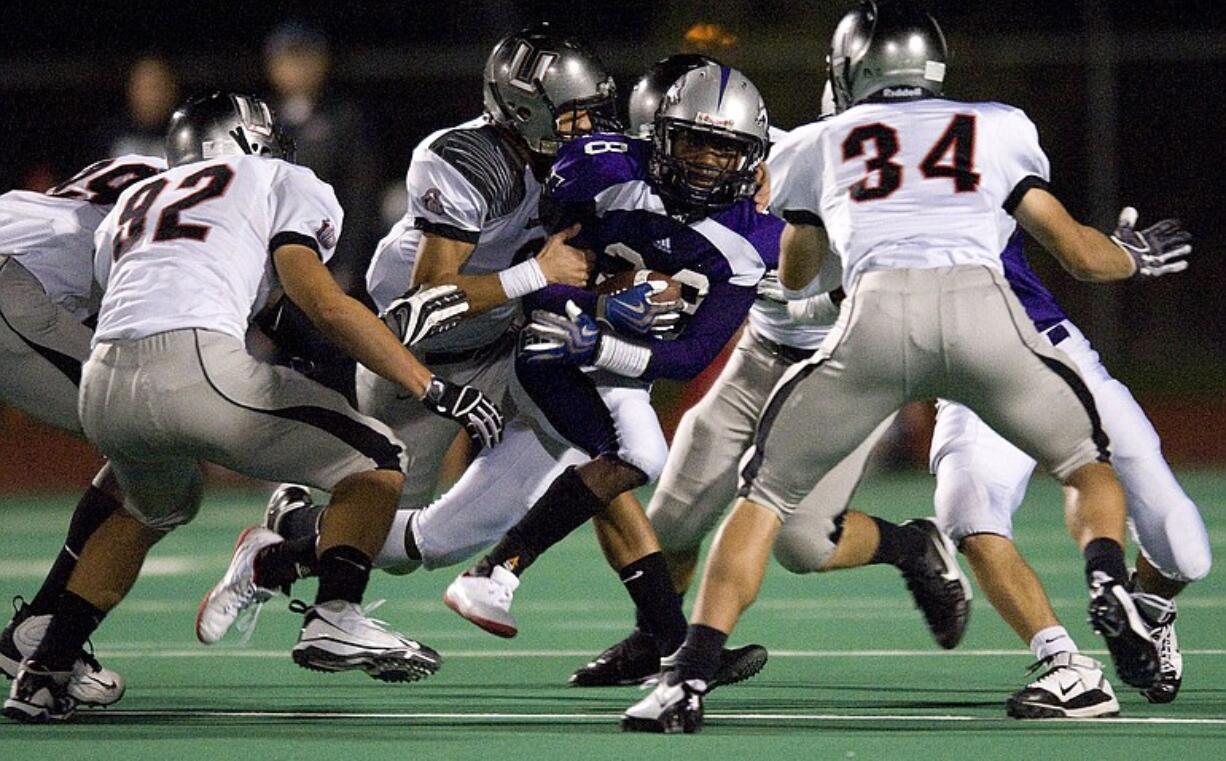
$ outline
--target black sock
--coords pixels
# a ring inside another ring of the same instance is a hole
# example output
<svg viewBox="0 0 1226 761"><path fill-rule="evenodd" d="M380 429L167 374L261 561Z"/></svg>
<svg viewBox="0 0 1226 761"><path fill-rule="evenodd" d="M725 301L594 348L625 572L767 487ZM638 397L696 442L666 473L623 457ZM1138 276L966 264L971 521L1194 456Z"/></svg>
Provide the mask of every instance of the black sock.
<svg viewBox="0 0 1226 761"><path fill-rule="evenodd" d="M313 540L318 534L319 517L326 510L326 505L313 505L293 510L284 515L278 527L280 535L287 540L309 537Z"/></svg>
<svg viewBox="0 0 1226 761"><path fill-rule="evenodd" d="M926 551L927 541L925 534L915 527L897 525L874 516L870 516L877 526L880 534L880 541L869 564L887 564L899 567L920 556Z"/></svg>
<svg viewBox="0 0 1226 761"><path fill-rule="evenodd" d="M1109 538L1097 538L1088 543L1082 552L1086 562L1085 570L1087 583L1092 583L1095 571L1102 572L1120 583L1124 583L1127 579L1126 563L1122 546L1117 542Z"/></svg>
<svg viewBox="0 0 1226 761"><path fill-rule="evenodd" d="M687 635L676 660L676 681L683 681L693 679L700 679L708 683L712 680L719 666L722 653L728 635L714 628L700 624L690 624Z"/></svg>
<svg viewBox="0 0 1226 761"><path fill-rule="evenodd" d="M538 556L589 520L607 505L584 484L575 467L569 467L557 478L517 525L510 529L504 538L477 566L483 571L502 564L517 575L521 574Z"/></svg>
<svg viewBox="0 0 1226 761"><path fill-rule="evenodd" d="M65 543L39 590L28 606L34 615L46 615L55 609L59 596L65 589L86 541L98 528L120 505L119 501L95 486L90 486L78 502L71 519Z"/></svg>
<svg viewBox="0 0 1226 761"><path fill-rule="evenodd" d="M687 634L687 623L681 607L681 597L673 587L664 557L661 552L655 552L629 564L619 571L619 576L636 606L636 618L642 630L653 637L662 656L670 655L680 647Z"/></svg>
<svg viewBox="0 0 1226 761"><path fill-rule="evenodd" d="M318 560L316 556L316 538L312 535L308 537L299 537L274 544L259 551L254 561L255 579L258 585L267 589L279 589L287 595L293 583L299 579L315 575Z"/></svg>
<svg viewBox="0 0 1226 761"><path fill-rule="evenodd" d="M342 600L356 604L360 603L369 579L372 565L372 559L354 547L342 545L329 548L319 558L316 565L319 582L319 586L315 600L316 604L336 600Z"/></svg>
<svg viewBox="0 0 1226 761"><path fill-rule="evenodd" d="M86 642L107 614L73 592L65 590L57 600L51 621L42 640L30 659L43 668L52 671L70 671Z"/></svg>

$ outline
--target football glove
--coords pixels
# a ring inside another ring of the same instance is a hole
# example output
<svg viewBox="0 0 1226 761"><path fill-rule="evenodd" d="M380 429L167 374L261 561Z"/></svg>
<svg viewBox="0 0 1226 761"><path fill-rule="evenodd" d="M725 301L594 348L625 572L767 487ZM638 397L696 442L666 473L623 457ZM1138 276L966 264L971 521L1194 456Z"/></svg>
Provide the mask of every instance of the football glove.
<svg viewBox="0 0 1226 761"><path fill-rule="evenodd" d="M667 284L658 280L650 280L613 294L602 295L598 298L596 311L598 320L616 332L633 336L660 336L668 334L676 328L684 305L679 299L665 302L655 302L652 297L666 290Z"/></svg>
<svg viewBox="0 0 1226 761"><path fill-rule="evenodd" d="M481 391L471 386L459 386L435 376L430 380L422 402L431 412L460 423L473 441L485 448L493 447L501 441L504 424L503 417L497 406L486 398Z"/></svg>
<svg viewBox="0 0 1226 761"><path fill-rule="evenodd" d="M601 341L601 331L595 319L580 310L572 300L566 303L566 317L537 309L533 314L533 320L523 330L521 336L521 350L526 353L526 362L565 362L582 366L592 365Z"/></svg>
<svg viewBox="0 0 1226 761"><path fill-rule="evenodd" d="M422 340L448 331L455 327L470 307L464 292L452 283L429 288L416 286L391 303L379 316L407 348Z"/></svg>
<svg viewBox="0 0 1226 761"><path fill-rule="evenodd" d="M1131 256L1137 266L1133 277L1151 278L1182 271L1188 267L1187 257L1192 251L1192 236L1177 219L1166 219L1140 231L1134 229L1139 215L1134 207L1125 207L1120 213L1117 226L1112 237L1113 242Z"/></svg>

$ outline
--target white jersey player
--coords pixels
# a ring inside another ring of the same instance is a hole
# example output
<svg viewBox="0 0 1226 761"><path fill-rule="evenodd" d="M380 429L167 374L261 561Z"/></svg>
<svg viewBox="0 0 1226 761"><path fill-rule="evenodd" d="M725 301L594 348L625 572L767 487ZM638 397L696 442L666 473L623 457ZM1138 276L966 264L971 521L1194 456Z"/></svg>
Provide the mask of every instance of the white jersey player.
<svg viewBox="0 0 1226 761"><path fill-rule="evenodd" d="M166 142L170 170L125 189L95 234L95 270L105 288L92 352L83 369L80 399L82 428L107 456L125 496L125 510L115 510L86 542L81 557L55 607L43 641L23 663L3 711L22 722L68 718L74 705L66 690L69 668L85 640L134 582L146 553L166 532L192 519L201 504L203 481L199 463L214 462L257 478L298 480L334 493L318 548L320 588L292 654L300 666L325 670L361 669L388 682L419 678L437 669L438 654L366 618L359 605L369 572L370 557L385 535L403 479L403 446L385 426L352 410L341 396L289 370L264 364L247 354L243 340L249 318L263 304L274 282L318 325L348 351L399 382L411 394L433 406L464 393L430 376L380 320L341 291L324 266L341 232L342 214L331 188L305 169L291 164L292 148L263 100L217 93L188 102L173 115ZM244 534L226 577L204 599L197 620L197 636L205 643L215 642L246 607L272 594L256 584L251 564L258 553L284 551L279 537L255 527Z"/></svg>
<svg viewBox="0 0 1226 761"><path fill-rule="evenodd" d="M447 379L479 388L495 401L503 401L509 374L520 298L551 284L581 285L587 280L587 262L581 253L564 245L563 233L546 240L538 206L544 178L559 143L605 125L613 111L613 83L598 59L573 41L565 40L545 29L531 28L504 37L495 47L485 68L485 114L479 118L429 135L415 148L406 177L408 205L405 215L379 244L367 274L367 288L380 310L412 285L453 283L464 289L472 309L464 321L447 335L422 342L416 355ZM429 415L365 367L358 366L356 384L359 409L389 424L404 440L413 442L402 507L424 507L434 493L439 468L458 427ZM531 83L524 79L531 68Z"/></svg>
<svg viewBox="0 0 1226 761"><path fill-rule="evenodd" d="M157 157L126 155L91 164L66 181L43 193L15 189L0 196L0 368L0 400L46 423L78 436L83 436L76 405L82 365L89 355L93 320L101 293L93 278L93 241L95 230L125 187L163 171L166 162ZM0 671L14 678L21 662L41 642L54 603L72 571L86 538L119 504L119 488L105 465L76 506L63 548L34 599L16 605L16 613L0 636ZM68 692L81 705L110 705L125 692L122 676L100 666L88 653L82 653L75 665Z"/></svg>
<svg viewBox="0 0 1226 761"><path fill-rule="evenodd" d="M907 402L941 396L965 403L1069 487L1068 526L1086 558L1090 621L1106 641L1122 680L1146 688L1158 678L1158 654L1134 594L1129 593L1123 552L1125 507L1123 492L1109 463L1110 449L1092 396L1071 361L1039 336L1005 280L1000 256L1019 221L1074 274L1086 280L1112 280L1167 271L1168 260L1189 254L1188 235L1169 222L1142 232L1124 231L1126 246L1074 221L1045 187L1047 165L1032 125L1020 111L996 104L950 102L939 97L945 69L944 37L933 19L907 2L865 3L844 17L835 33L829 61L839 116L803 130L804 160L794 162L790 178L773 182L774 201L784 210L805 210L825 226L794 224L785 232L780 271L783 285L796 289L814 277L828 246L842 260L847 297L835 328L812 359L792 368L775 389L758 426L754 448L743 464L741 498L712 549L687 638L671 671L654 693L624 713L623 728L652 731L695 731L701 726L703 697L725 639L760 585L770 543L778 532L777 512L790 513L821 478L859 444L883 418ZM1085 702L1114 702L1107 686L1081 683ZM840 414L823 416L822 436L811 436L813 421L826 406ZM1073 656L1052 668L1083 666Z"/></svg>

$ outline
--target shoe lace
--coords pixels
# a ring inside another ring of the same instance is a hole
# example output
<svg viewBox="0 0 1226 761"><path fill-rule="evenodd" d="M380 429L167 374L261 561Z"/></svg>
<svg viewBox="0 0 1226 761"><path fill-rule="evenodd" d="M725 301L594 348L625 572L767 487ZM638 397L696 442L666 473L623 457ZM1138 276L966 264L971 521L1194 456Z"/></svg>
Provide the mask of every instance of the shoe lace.
<svg viewBox="0 0 1226 761"><path fill-rule="evenodd" d="M94 653L94 646L91 640L87 640L85 646L78 655L78 659L85 663L94 673L103 670Z"/></svg>
<svg viewBox="0 0 1226 761"><path fill-rule="evenodd" d="M272 593L250 582L228 607L237 606L239 610L233 626L242 636L238 639L241 646L247 644L251 638L257 625L259 616L265 604L270 598Z"/></svg>

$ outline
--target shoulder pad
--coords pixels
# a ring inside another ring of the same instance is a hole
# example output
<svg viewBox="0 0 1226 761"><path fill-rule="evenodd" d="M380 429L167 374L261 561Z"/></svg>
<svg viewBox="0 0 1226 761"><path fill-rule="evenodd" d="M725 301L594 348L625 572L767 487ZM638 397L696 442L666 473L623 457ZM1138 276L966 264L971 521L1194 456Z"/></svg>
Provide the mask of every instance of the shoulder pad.
<svg viewBox="0 0 1226 761"><path fill-rule="evenodd" d="M524 162L505 141L494 126L486 125L474 128L458 128L442 133L427 148L454 168L473 186L486 202L490 218L496 219L512 212L523 202L526 192L523 176Z"/></svg>
<svg viewBox="0 0 1226 761"><path fill-rule="evenodd" d="M565 203L583 203L591 200L607 188L630 181L646 179L648 159L651 147L649 142L612 133L599 133L564 143L560 149L546 185L548 193L554 200Z"/></svg>

